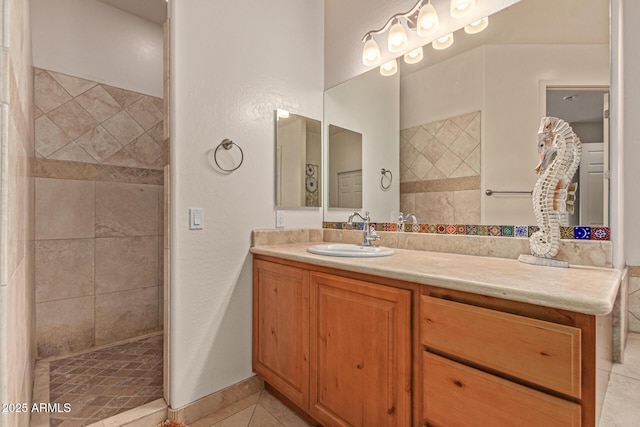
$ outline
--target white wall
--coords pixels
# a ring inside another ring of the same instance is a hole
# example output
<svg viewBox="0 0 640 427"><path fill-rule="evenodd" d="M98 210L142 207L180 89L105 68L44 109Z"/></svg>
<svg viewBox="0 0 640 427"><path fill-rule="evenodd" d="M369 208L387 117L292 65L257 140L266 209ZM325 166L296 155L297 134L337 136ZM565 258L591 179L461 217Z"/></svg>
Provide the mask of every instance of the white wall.
<svg viewBox="0 0 640 427"><path fill-rule="evenodd" d="M162 98L163 94L162 75L163 65L163 35L161 26L130 14L96 0L30 0L31 8L34 66L53 71L99 82L137 92Z"/></svg>
<svg viewBox="0 0 640 427"><path fill-rule="evenodd" d="M391 77L382 77L376 69L326 91L324 100L325 158L328 158L328 128L330 124L358 132L362 134L362 185L363 197L362 212L369 211L373 222L389 222L390 212L399 212L399 78L397 74ZM324 221L346 221L352 210L341 208L329 208L325 202ZM391 170L394 178L389 190L382 190L380 186L381 172L382 167ZM324 165L324 187L329 189L328 174L328 165Z"/></svg>
<svg viewBox="0 0 640 427"><path fill-rule="evenodd" d="M424 124L446 119L464 114L481 110L484 102L484 47L481 46L442 62L400 78L400 129L405 129Z"/></svg>
<svg viewBox="0 0 640 427"><path fill-rule="evenodd" d="M623 182L627 185L621 185L623 192L623 199L619 201L619 207L624 213L624 224L619 224L624 234L624 252L627 265L640 266L640 228L637 221L640 217L640 193L634 184L640 182L640 169L637 164L640 157L640 96L640 83L637 77L640 72L640 53L637 46L637 41L640 36L640 29L635 18L640 15L640 2L633 0L619 0L622 6L621 13L621 25L623 29L621 53L624 59L621 67L622 79L622 88L620 100L622 109L622 139L624 147L622 156L623 162Z"/></svg>
<svg viewBox="0 0 640 427"><path fill-rule="evenodd" d="M273 228L275 221L275 109L282 108L309 117L322 117L323 65L323 17L321 0L226 1L191 0L170 2L171 38L171 228L172 242L171 255L170 406L177 408L251 376L251 322L252 306L250 236L252 229ZM230 138L244 149L244 164L232 174L220 174L208 162L208 152L224 138ZM286 226L321 227L321 209L286 211ZM188 210L191 206L204 208L204 231L188 231Z"/></svg>

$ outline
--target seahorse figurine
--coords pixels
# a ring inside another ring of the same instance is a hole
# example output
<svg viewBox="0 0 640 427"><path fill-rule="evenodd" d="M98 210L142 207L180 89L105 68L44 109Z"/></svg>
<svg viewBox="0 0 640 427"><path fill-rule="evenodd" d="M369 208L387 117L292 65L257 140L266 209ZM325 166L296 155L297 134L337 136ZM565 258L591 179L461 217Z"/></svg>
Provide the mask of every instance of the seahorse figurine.
<svg viewBox="0 0 640 427"><path fill-rule="evenodd" d="M539 177L533 191L532 202L539 230L531 235L530 242L531 255L542 258L553 258L559 250L560 236L560 224L566 224L568 214L574 212L574 206L577 184L571 181L580 163L581 147L581 142L567 122L555 117L543 117L538 132L538 150L540 162L535 169Z"/></svg>

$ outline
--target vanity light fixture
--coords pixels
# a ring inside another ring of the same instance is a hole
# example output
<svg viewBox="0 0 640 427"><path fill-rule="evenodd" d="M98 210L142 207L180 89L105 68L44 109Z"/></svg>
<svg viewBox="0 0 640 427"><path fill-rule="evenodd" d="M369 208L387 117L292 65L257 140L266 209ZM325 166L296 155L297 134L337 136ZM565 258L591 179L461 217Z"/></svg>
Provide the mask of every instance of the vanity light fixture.
<svg viewBox="0 0 640 427"><path fill-rule="evenodd" d="M391 27L389 31L388 40L388 50L391 52L400 52L407 48L408 40L406 32L402 24L397 17L395 18L395 23Z"/></svg>
<svg viewBox="0 0 640 427"><path fill-rule="evenodd" d="M415 30L419 36L427 36L435 34L439 27L439 21L437 13L430 0L419 0L408 12L395 14L386 22L384 26L377 30L370 31L364 36L362 40L364 44L363 51L363 64L366 66L373 66L378 64L381 58L380 51L378 44L373 37L382 34L388 31L388 51L393 53L405 51L408 46L408 39L407 30Z"/></svg>
<svg viewBox="0 0 640 427"><path fill-rule="evenodd" d="M481 19L465 26L464 29L465 33L470 34L475 34L479 33L484 30L488 27L488 17L485 17Z"/></svg>
<svg viewBox="0 0 640 427"><path fill-rule="evenodd" d="M429 1L428 3L423 5L419 10L416 27L417 34L420 36L428 36L436 33L439 28L439 19L436 11L433 5L432 6Z"/></svg>
<svg viewBox="0 0 640 427"><path fill-rule="evenodd" d="M378 64L381 58L379 46L371 34L367 34L365 44L363 51L363 64L366 66L374 66Z"/></svg>
<svg viewBox="0 0 640 427"><path fill-rule="evenodd" d="M450 33L446 35L437 39L432 42L432 47L437 50L443 50L449 47L453 44L454 40L454 38L453 33Z"/></svg>
<svg viewBox="0 0 640 427"><path fill-rule="evenodd" d="M397 66L397 62L396 59L392 59L392 60L385 63L380 66L380 73L381 75L386 77L394 75L397 71L398 70Z"/></svg>
<svg viewBox="0 0 640 427"><path fill-rule="evenodd" d="M450 14L454 18L460 18L469 15L475 8L475 0L451 0Z"/></svg>
<svg viewBox="0 0 640 427"><path fill-rule="evenodd" d="M404 59L405 63L410 64L415 64L419 62L423 59L423 47L419 47L409 52L404 55Z"/></svg>

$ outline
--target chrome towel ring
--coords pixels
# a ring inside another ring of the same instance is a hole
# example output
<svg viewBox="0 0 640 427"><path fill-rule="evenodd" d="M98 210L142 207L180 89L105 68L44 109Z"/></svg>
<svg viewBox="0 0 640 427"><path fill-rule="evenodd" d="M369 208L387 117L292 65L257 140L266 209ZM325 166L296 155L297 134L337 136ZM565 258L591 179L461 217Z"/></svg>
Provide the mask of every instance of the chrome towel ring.
<svg viewBox="0 0 640 427"><path fill-rule="evenodd" d="M392 173L391 171L384 168L382 168L381 171L381 179L380 184L382 189L387 190L389 189L392 183L393 178ZM389 182L385 187L384 183L384 178L388 175Z"/></svg>
<svg viewBox="0 0 640 427"><path fill-rule="evenodd" d="M225 172L229 173L234 171L238 169L242 165L244 158L243 151L240 146L233 142L232 140L225 138L216 148L214 152L214 160L218 168ZM240 152L241 157L239 164L235 167L231 169L226 169L221 166L220 165L217 158L218 151L221 147L226 150L230 150L233 146L237 147Z"/></svg>

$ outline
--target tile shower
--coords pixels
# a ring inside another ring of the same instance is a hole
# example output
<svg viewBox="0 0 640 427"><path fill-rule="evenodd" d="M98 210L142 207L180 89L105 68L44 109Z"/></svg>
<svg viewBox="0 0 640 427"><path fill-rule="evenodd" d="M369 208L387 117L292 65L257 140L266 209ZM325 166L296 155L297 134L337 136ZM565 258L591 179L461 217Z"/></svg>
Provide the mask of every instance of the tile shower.
<svg viewBox="0 0 640 427"><path fill-rule="evenodd" d="M34 69L35 130L35 275L36 349L38 358L55 358L130 339L163 329L163 295L163 100L95 82L40 69Z"/></svg>
<svg viewBox="0 0 640 427"><path fill-rule="evenodd" d="M481 112L474 112L401 130L400 135L400 208L403 213L415 213L419 222L446 224L480 224L480 134Z"/></svg>

